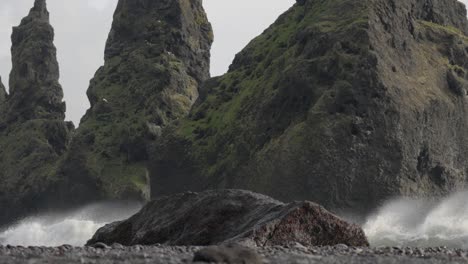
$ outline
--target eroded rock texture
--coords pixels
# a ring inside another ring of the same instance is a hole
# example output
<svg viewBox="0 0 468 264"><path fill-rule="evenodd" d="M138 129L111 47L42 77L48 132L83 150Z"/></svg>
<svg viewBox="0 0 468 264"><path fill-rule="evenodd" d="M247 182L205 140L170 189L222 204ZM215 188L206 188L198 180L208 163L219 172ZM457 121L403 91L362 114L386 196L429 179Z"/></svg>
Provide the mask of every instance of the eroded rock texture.
<svg viewBox="0 0 468 264"><path fill-rule="evenodd" d="M138 213L127 220L107 225L100 229L88 243L90 245L100 242L108 244L117 243L125 245L149 245L158 243L168 245L214 245L224 243L243 243L260 246L287 245L292 242L296 242L306 246L320 246L342 244L353 246L367 246L368 242L362 230L359 226L347 223L315 203L307 202L297 202L285 204L263 195L241 190L220 190L218 191L207 191L200 193L185 193L161 198L150 202Z"/></svg>
<svg viewBox="0 0 468 264"><path fill-rule="evenodd" d="M301 0L237 55L227 74L207 81L200 91L200 97L188 117L169 127L151 152L151 168L152 194L156 196L190 190L196 191L213 188L241 188L267 194L284 201L311 200L330 208L351 208L357 210L368 211L387 198L397 195L413 195L420 196L444 194L465 186L468 170L466 155L468 151L468 63L468 25L464 5L455 0Z"/></svg>
<svg viewBox="0 0 468 264"><path fill-rule="evenodd" d="M50 189L57 179L56 168L66 150L73 124L64 122L65 110L65 105L62 100L63 96L62 88L58 82L59 72L56 56L56 50L53 43L54 35L53 29L49 22L49 14L44 0L36 0L28 16L24 18L19 26L13 28L12 41L12 60L13 66L10 76L10 94L5 98L4 86L0 86L0 208L2 212L0 216L0 225L11 221L24 214L35 214L38 209L48 198Z"/></svg>
<svg viewBox="0 0 468 264"><path fill-rule="evenodd" d="M114 15L114 19L105 50L105 64L96 73L87 92L91 106L82 120L71 145L71 149L61 171L70 189L75 189L78 195L90 196L94 191L87 188L92 184L97 191L97 196L108 198L129 198L148 199L150 194L146 163L148 156L146 148L149 139L158 140L162 129L171 121L186 116L197 97L199 83L209 77L209 52L213 37L211 27L202 6L202 0L170 0L156 1L150 0L136 1L120 0Z"/></svg>
<svg viewBox="0 0 468 264"><path fill-rule="evenodd" d="M10 74L10 91L9 106L6 115L6 122L24 121L34 119L64 119L65 105L63 101L63 90L58 82L59 76L59 69L56 54L56 49L53 43L54 35L54 31L49 22L49 14L46 8L46 4L45 0L37 0L27 17L23 18L19 26L13 28L12 41L12 70Z"/></svg>

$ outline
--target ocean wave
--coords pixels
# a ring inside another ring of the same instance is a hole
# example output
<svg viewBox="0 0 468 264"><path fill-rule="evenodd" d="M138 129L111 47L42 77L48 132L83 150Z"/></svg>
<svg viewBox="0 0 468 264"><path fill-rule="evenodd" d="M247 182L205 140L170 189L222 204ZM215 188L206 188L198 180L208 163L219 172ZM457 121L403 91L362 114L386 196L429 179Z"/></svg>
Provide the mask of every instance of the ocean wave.
<svg viewBox="0 0 468 264"><path fill-rule="evenodd" d="M401 198L388 202L368 218L363 228L372 246L390 246L431 247L444 246L448 247L468 249L468 192L460 192L439 200Z"/></svg>
<svg viewBox="0 0 468 264"><path fill-rule="evenodd" d="M91 238L98 229L107 223L125 219L137 212L141 208L141 204L135 202L117 203L98 203L86 206L71 212L63 213L46 214L27 218L22 220L0 233L0 244L19 246L59 246L65 244L75 246L83 246L87 240Z"/></svg>

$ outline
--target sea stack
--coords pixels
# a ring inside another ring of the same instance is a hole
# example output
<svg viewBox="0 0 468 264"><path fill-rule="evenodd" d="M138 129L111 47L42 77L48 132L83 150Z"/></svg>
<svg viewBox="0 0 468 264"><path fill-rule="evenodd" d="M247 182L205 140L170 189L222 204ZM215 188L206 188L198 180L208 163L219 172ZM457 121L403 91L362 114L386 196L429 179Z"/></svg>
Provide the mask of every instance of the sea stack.
<svg viewBox="0 0 468 264"><path fill-rule="evenodd" d="M7 95L6 90L2 82L1 77L0 78L0 106L5 102ZM0 116L2 112L2 111L1 107L0 110Z"/></svg>
<svg viewBox="0 0 468 264"><path fill-rule="evenodd" d="M26 213L31 214L36 213L46 200L48 195L47 191L56 180L56 168L62 155L66 151L70 132L74 125L64 121L65 107L62 88L58 82L59 76L59 70L56 55L56 49L53 43L54 31L49 22L49 14L44 0L36 0L28 16L24 17L19 26L13 28L12 41L12 70L10 76L10 93L6 99L3 84L0 88L0 100L4 100L0 117L0 207L3 211L0 215L0 225L12 221Z"/></svg>
<svg viewBox="0 0 468 264"><path fill-rule="evenodd" d="M7 114L7 122L24 121L34 119L38 119L63 120L65 115L65 105L63 101L63 90L58 82L59 76L59 68L56 55L56 49L53 43L54 35L54 31L49 22L49 13L47 9L45 0L36 0L33 7L27 17L23 18L20 25L13 28L12 41L12 70L10 74L10 89L9 108Z"/></svg>
<svg viewBox="0 0 468 264"><path fill-rule="evenodd" d="M196 191L215 188L241 188L263 193L284 201L311 200L330 208L339 208L369 211L384 200L397 195L427 196L442 195L465 186L468 175L468 96L468 25L465 6L456 0L300 0L271 26L237 55L227 74L207 81L202 88L200 98L188 117L175 123L166 130L151 152L151 169L152 193L156 196L189 190Z"/></svg>
<svg viewBox="0 0 468 264"><path fill-rule="evenodd" d="M147 147L148 140L157 140L163 128L170 122L186 116L198 96L198 85L209 77L210 48L213 38L211 26L203 9L201 0L152 0L134 1L120 0L115 11L114 19L105 50L105 63L96 73L87 92L91 107L82 119L61 172L71 188L82 182L94 182L99 190L96 197L150 199L149 181L146 164L148 158Z"/></svg>

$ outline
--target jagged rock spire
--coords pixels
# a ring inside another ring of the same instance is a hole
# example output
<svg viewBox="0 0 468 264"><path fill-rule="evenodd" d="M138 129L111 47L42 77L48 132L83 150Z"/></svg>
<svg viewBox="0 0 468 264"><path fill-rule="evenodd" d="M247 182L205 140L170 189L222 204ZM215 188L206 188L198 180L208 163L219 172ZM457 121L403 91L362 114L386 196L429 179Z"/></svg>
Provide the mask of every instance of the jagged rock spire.
<svg viewBox="0 0 468 264"><path fill-rule="evenodd" d="M1 76L0 78L0 105L3 104L4 100L5 101L7 93L6 95L6 92L5 88L1 80Z"/></svg>
<svg viewBox="0 0 468 264"><path fill-rule="evenodd" d="M46 11L47 13L46 4L46 0L35 0L34 6L32 10L38 11L36 10L42 11Z"/></svg>
<svg viewBox="0 0 468 264"><path fill-rule="evenodd" d="M105 50L105 64L97 72L87 92L91 107L82 119L71 146L72 151L64 166L64 173L73 185L87 177L101 180L104 195L117 198L150 197L145 162L147 158L147 141L159 136L163 127L174 120L186 116L198 96L198 86L209 77L209 68L210 48L213 38L211 26L204 11L201 0L120 0L114 14L114 19ZM91 158L97 161L93 164L86 162Z"/></svg>
<svg viewBox="0 0 468 264"><path fill-rule="evenodd" d="M49 22L49 14L46 8L45 0L36 0L33 7L27 16L23 18L19 26L13 28L12 41L12 70L10 74L9 95L0 83L0 207L3 211L0 215L0 226L7 224L29 214L35 214L43 208L48 208L61 200L53 197L57 176L56 169L68 147L74 124L64 121L64 114L65 106L62 101L63 95L62 88L58 82L59 76L59 69L56 57L56 49L53 44L54 32Z"/></svg>
<svg viewBox="0 0 468 264"><path fill-rule="evenodd" d="M17 120L27 120L37 118L43 118L64 119L65 105L62 101L63 97L63 91L58 81L59 77L59 68L56 56L56 49L53 43L54 37L54 31L49 22L49 14L47 10L45 0L36 0L33 7L25 18L23 18L20 25L13 28L12 41L12 70L10 74L10 95L7 116L7 120L10 122Z"/></svg>
<svg viewBox="0 0 468 264"><path fill-rule="evenodd" d="M29 14L28 17L33 17L37 19L49 20L49 13L47 9L46 0L35 0L35 2L33 8L31 9Z"/></svg>

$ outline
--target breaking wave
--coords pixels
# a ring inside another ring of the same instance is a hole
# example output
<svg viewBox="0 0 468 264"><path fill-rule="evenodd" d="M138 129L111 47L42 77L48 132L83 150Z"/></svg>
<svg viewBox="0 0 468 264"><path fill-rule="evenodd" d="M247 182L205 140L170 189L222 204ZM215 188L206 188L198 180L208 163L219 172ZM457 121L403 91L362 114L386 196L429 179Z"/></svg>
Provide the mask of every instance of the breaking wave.
<svg viewBox="0 0 468 264"><path fill-rule="evenodd" d="M74 246L82 246L93 236L97 229L110 222L125 219L137 212L141 208L141 204L135 202L117 203L99 203L86 206L68 213L42 215L28 218L21 221L0 233L0 244L8 245L35 246L58 246L66 244Z"/></svg>
<svg viewBox="0 0 468 264"><path fill-rule="evenodd" d="M454 194L440 200L431 200L403 198L395 199L385 204L367 219L362 226L372 246L429 247L447 246L445 247L468 249L468 191ZM58 214L48 214L27 218L21 221L7 229L0 232L0 244L6 245L37 246L58 246L66 244L74 246L82 246L92 237L96 230L107 223L128 218L142 208L140 203L99 203L87 206L71 212Z"/></svg>
<svg viewBox="0 0 468 264"><path fill-rule="evenodd" d="M438 201L431 201L420 199L401 198L389 202L379 209L375 214L368 218L363 228L372 246L431 247L445 246L447 247L468 249L468 192L460 192Z"/></svg>

